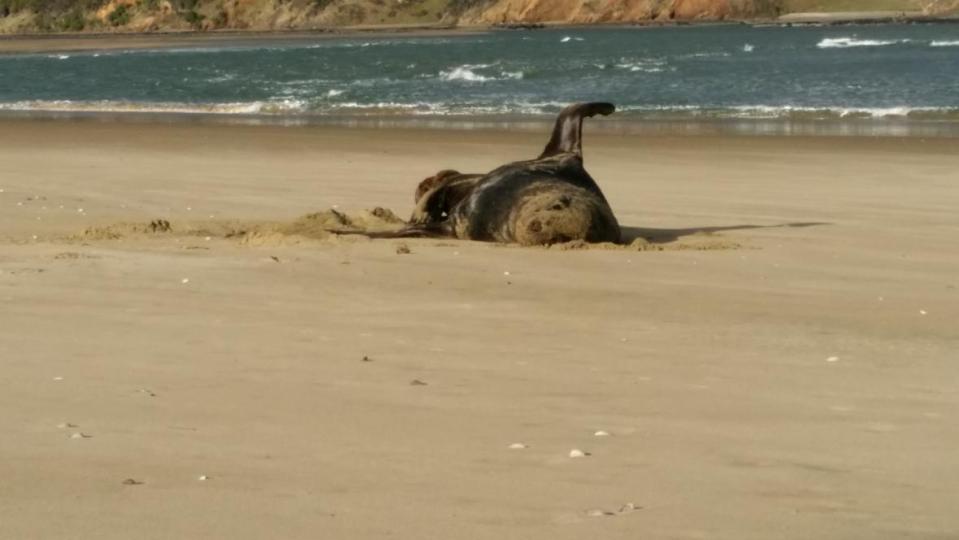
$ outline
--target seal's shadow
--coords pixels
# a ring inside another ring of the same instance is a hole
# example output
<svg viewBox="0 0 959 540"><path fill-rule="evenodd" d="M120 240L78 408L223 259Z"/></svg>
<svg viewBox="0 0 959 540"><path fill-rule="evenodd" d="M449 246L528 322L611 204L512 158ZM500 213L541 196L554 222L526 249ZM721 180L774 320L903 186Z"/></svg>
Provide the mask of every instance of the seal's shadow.
<svg viewBox="0 0 959 540"><path fill-rule="evenodd" d="M656 244L665 244L674 242L684 237L699 234L712 234L720 232L741 230L779 228L799 228L832 225L827 222L798 222L773 225L754 225L750 224L726 226L702 227L697 227L677 229L665 229L634 227L621 227L622 237L622 243L628 244L640 238Z"/></svg>

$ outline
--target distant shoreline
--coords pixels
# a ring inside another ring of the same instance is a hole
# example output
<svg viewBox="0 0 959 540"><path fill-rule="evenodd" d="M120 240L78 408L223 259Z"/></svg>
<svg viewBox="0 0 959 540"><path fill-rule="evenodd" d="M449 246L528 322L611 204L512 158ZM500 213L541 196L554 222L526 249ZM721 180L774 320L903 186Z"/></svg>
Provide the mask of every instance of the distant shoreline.
<svg viewBox="0 0 959 540"><path fill-rule="evenodd" d="M506 23L491 25L395 25L340 27L286 30L239 30L189 31L59 33L44 33L0 35L0 54L28 53L186 47L200 47L218 43L233 44L264 41L314 41L318 39L344 39L366 37L429 37L479 34L497 31L535 31L539 29L646 28L728 25L779 26L785 27L811 25L836 26L878 24L959 24L959 15L935 16L914 12L844 12L840 13L792 13L774 19L766 18L738 20L648 21L598 23L588 24L552 23Z"/></svg>
<svg viewBox="0 0 959 540"><path fill-rule="evenodd" d="M246 127L266 126L320 129L332 128L475 132L539 132L549 127L554 119L554 115L363 115L359 114L293 115L190 113L177 112L17 111L0 111L0 124L23 122L64 122L86 124L176 125L181 124ZM959 123L951 121L935 121L906 118L832 118L828 119L778 118L729 118L713 117L683 118L628 116L609 119L590 127L594 132L610 135L675 136L755 136L816 137L878 137L959 139Z"/></svg>
<svg viewBox="0 0 959 540"><path fill-rule="evenodd" d="M56 52L76 52L102 50L161 48L200 47L215 44L241 44L247 42L276 41L315 41L319 39L343 39L363 37L434 37L482 33L488 31L489 27L417 27L400 27L329 29L278 31L222 30L205 32L189 31L177 31L138 33L88 33L24 34L0 36L0 54Z"/></svg>

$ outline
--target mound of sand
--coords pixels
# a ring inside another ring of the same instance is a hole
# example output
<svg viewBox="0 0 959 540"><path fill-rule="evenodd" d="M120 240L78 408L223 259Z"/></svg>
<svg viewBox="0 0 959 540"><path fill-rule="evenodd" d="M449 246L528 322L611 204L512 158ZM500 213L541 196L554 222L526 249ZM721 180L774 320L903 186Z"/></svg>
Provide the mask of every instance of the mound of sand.
<svg viewBox="0 0 959 540"><path fill-rule="evenodd" d="M158 237L190 237L232 239L244 244L257 245L295 244L307 240L326 240L332 236L348 234L368 234L398 231L405 223L390 210L378 207L353 215L345 214L334 209L305 215L291 222L264 222L233 220L216 220L172 223L162 218L148 222L123 222L88 228L78 234L68 236L66 240L86 242L93 241L112 241L130 238Z"/></svg>

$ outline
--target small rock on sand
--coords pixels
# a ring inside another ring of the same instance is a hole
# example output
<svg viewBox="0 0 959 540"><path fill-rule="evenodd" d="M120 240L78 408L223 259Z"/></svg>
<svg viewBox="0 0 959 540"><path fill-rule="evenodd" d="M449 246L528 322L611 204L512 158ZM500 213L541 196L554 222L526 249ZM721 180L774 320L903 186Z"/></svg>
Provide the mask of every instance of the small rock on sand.
<svg viewBox="0 0 959 540"><path fill-rule="evenodd" d="M526 449L528 445L521 443L514 443L509 445L508 449L519 450Z"/></svg>
<svg viewBox="0 0 959 540"><path fill-rule="evenodd" d="M623 514L632 513L643 508L631 502L623 505L615 512L601 509L592 509L585 512L588 517L610 517Z"/></svg>
<svg viewBox="0 0 959 540"><path fill-rule="evenodd" d="M589 456L590 454L579 449L572 449L569 453L569 457L572 458L581 458Z"/></svg>

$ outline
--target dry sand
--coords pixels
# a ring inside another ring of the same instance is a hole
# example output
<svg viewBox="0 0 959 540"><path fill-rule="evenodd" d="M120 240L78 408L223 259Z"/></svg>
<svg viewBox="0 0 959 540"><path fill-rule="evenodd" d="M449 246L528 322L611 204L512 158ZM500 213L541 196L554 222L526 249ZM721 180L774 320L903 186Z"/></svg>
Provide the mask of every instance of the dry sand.
<svg viewBox="0 0 959 540"><path fill-rule="evenodd" d="M4 120L0 133L0 539L318 539L556 539L560 538L789 539L951 539L959 536L959 154L955 140L707 137L669 138L586 135L587 163L631 236L648 236L659 250L515 248L448 240L380 240L309 233L296 218L334 206L355 216L379 205L407 215L416 181L446 166L474 172L538 153L544 134ZM149 230L154 219L169 220L171 232Z"/></svg>

